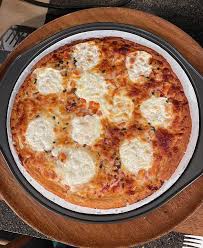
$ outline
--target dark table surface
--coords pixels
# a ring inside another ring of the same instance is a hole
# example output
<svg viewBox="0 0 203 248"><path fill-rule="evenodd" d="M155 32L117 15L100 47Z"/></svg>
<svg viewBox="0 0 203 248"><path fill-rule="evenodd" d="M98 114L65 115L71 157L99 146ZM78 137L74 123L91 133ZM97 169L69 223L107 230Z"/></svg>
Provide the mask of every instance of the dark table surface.
<svg viewBox="0 0 203 248"><path fill-rule="evenodd" d="M194 38L198 42L203 46L203 0L131 0L128 4L123 7L133 8L139 10L145 11L155 15L157 15L167 20L176 25ZM63 11L49 9L47 14L46 21L49 21L55 18L67 13L67 10ZM57 3L61 1L66 2L72 2L69 0L51 0L51 3ZM116 1L109 0L111 3ZM93 0L94 3L97 0ZM102 2L101 0L97 1ZM105 3L108 1L104 1Z"/></svg>
<svg viewBox="0 0 203 248"><path fill-rule="evenodd" d="M192 36L192 37L202 45L203 45L203 0L133 0L124 7L134 8L138 10L142 10L162 17L176 25ZM46 238L45 236L37 232L30 227L17 217L12 211L4 202L0 201L0 230L5 230L10 232L14 232L37 237L42 238ZM143 246L138 247L153 248L177 248L182 247L183 234L172 232L171 233L157 240ZM58 10L48 9L46 17L46 22L65 14L71 12L68 10ZM60 1L54 0L49 1L53 4Z"/></svg>

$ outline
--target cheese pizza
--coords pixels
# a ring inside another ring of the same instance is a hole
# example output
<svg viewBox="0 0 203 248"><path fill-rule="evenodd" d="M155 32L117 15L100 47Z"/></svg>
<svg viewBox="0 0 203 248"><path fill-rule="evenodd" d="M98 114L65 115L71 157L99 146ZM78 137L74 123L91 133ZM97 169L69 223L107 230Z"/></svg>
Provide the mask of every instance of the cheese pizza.
<svg viewBox="0 0 203 248"><path fill-rule="evenodd" d="M68 44L50 53L37 62L21 86L15 98L11 116L11 128L13 143L22 164L28 173L43 187L66 201L77 205L91 208L108 209L122 207L140 201L159 189L173 174L180 162L186 150L189 141L191 130L191 120L189 106L180 81L164 58L152 49L118 37L106 37L79 41Z"/></svg>

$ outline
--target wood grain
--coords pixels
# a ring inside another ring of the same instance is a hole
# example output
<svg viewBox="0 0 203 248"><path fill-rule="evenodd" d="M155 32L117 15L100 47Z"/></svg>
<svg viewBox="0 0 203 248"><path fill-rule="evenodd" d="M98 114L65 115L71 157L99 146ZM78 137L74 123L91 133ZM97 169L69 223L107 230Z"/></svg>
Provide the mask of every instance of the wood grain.
<svg viewBox="0 0 203 248"><path fill-rule="evenodd" d="M131 221L127 221L116 224L88 224L74 221L63 217L49 210L42 206L35 200L31 198L19 184L9 170L5 160L0 155L0 184L1 186L0 191L8 205L26 222L34 228L48 236L52 239L58 240L64 243L81 247L128 247L137 244L147 242L164 234L176 226L194 211L201 204L203 197L203 177L201 177L165 205L147 214L146 216L137 218ZM0 74L1 77L10 62L18 55L38 42L55 33L66 28L85 23L109 21L110 22L127 23L150 31L160 36L169 42L175 47L201 72L203 72L203 67L200 62L203 60L203 50L192 38L175 26L164 20L158 17L135 10L118 8L100 8L96 9L83 10L64 16L47 24L36 31L23 41L13 53L8 58L2 67Z"/></svg>
<svg viewBox="0 0 203 248"><path fill-rule="evenodd" d="M201 204L201 206L197 208L193 214L183 222L178 225L174 230L175 231L179 232L186 233L190 234L203 236L203 204Z"/></svg>

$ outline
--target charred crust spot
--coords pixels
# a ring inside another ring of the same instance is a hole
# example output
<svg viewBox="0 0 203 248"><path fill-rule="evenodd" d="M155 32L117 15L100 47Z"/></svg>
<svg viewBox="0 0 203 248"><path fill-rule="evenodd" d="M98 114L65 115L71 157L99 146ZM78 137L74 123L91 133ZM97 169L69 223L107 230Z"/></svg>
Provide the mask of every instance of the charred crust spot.
<svg viewBox="0 0 203 248"><path fill-rule="evenodd" d="M76 100L72 98L71 100L71 98L67 100L66 107L67 112L71 112L75 110L77 106L77 104Z"/></svg>
<svg viewBox="0 0 203 248"><path fill-rule="evenodd" d="M163 129L158 129L156 132L157 142L158 140L158 145L166 151L169 149L170 145L172 142L172 138L173 138L172 134L170 134L167 130Z"/></svg>
<svg viewBox="0 0 203 248"><path fill-rule="evenodd" d="M133 87L135 88L132 88L130 92L130 96L135 97L133 96L138 96L141 92L141 90L137 88Z"/></svg>
<svg viewBox="0 0 203 248"><path fill-rule="evenodd" d="M178 153L179 149L176 145L174 148L173 146L173 151L174 153Z"/></svg>
<svg viewBox="0 0 203 248"><path fill-rule="evenodd" d="M134 182L133 178L131 178L127 176L125 180L126 185L128 186L132 186L133 182Z"/></svg>
<svg viewBox="0 0 203 248"><path fill-rule="evenodd" d="M74 57L73 62L73 64L76 66L77 61Z"/></svg>
<svg viewBox="0 0 203 248"><path fill-rule="evenodd" d="M167 75L171 73L170 72L169 68L164 68L163 70L163 74Z"/></svg>
<svg viewBox="0 0 203 248"><path fill-rule="evenodd" d="M53 59L57 59L58 57L57 53L53 53L52 57Z"/></svg>
<svg viewBox="0 0 203 248"><path fill-rule="evenodd" d="M151 191L156 191L160 188L158 186L152 185L147 185L147 188Z"/></svg>
<svg viewBox="0 0 203 248"><path fill-rule="evenodd" d="M66 70L62 70L64 71L61 71L61 75L65 77L69 74L68 73Z"/></svg>
<svg viewBox="0 0 203 248"><path fill-rule="evenodd" d="M118 43L118 42L114 40L113 42L112 40L112 43L115 47Z"/></svg>
<svg viewBox="0 0 203 248"><path fill-rule="evenodd" d="M122 46L121 48L119 48L118 52L123 55L126 55L129 51L129 46L127 45Z"/></svg>
<svg viewBox="0 0 203 248"><path fill-rule="evenodd" d="M182 106L182 103L175 99L172 99L171 102L172 102L174 107L175 107L176 111L180 110Z"/></svg>
<svg viewBox="0 0 203 248"><path fill-rule="evenodd" d="M102 169L103 167L103 161L100 161L99 168Z"/></svg>
<svg viewBox="0 0 203 248"><path fill-rule="evenodd" d="M109 50L105 47L102 47L102 51L105 53Z"/></svg>
<svg viewBox="0 0 203 248"><path fill-rule="evenodd" d="M20 160L22 161L23 160L23 156L20 154L18 155Z"/></svg>
<svg viewBox="0 0 203 248"><path fill-rule="evenodd" d="M75 93L77 89L78 88L72 88L71 91L71 93Z"/></svg>
<svg viewBox="0 0 203 248"><path fill-rule="evenodd" d="M134 195L136 191L134 190L128 190L127 193L129 195Z"/></svg>

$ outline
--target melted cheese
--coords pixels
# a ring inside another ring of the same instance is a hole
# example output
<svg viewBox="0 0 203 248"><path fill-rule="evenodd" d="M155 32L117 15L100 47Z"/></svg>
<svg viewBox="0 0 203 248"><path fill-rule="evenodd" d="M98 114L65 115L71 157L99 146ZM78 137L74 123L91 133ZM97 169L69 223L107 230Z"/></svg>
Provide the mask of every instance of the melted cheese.
<svg viewBox="0 0 203 248"><path fill-rule="evenodd" d="M100 53L98 47L94 44L96 43L89 41L91 42L88 42L80 43L74 46L74 49L72 55L73 58L76 62L76 66L79 70L83 70L83 71L92 69L92 68L96 66L99 62Z"/></svg>
<svg viewBox="0 0 203 248"><path fill-rule="evenodd" d="M139 83L139 81L137 81L140 77L141 76L148 77L152 71L152 67L149 63L152 56L148 53L144 51L138 51L136 52L130 53L126 58L126 67L128 71L128 75L131 81L135 81L133 82Z"/></svg>
<svg viewBox="0 0 203 248"><path fill-rule="evenodd" d="M127 96L123 93L118 93L120 94L115 95L113 99L113 105L111 108L110 113L108 117L110 120L117 123L126 122L132 117L132 114L134 109L134 105L132 100Z"/></svg>
<svg viewBox="0 0 203 248"><path fill-rule="evenodd" d="M38 151L48 151L52 149L53 143L55 138L54 129L53 123L47 119L43 117L38 117L30 122L28 125L25 136L27 144L29 144L33 150Z"/></svg>
<svg viewBox="0 0 203 248"><path fill-rule="evenodd" d="M101 132L101 128L100 119L96 116L92 116L86 115L88 116L81 117L77 117L73 118L72 123L72 131L71 133L72 139L82 145L85 144L89 145L93 143L98 138L99 138Z"/></svg>
<svg viewBox="0 0 203 248"><path fill-rule="evenodd" d="M120 147L120 156L122 164L129 172L134 173L138 172L141 169L147 169L151 167L152 165L153 155L153 151L152 144L141 140L142 139L135 138L134 139L129 141L125 141Z"/></svg>
<svg viewBox="0 0 203 248"><path fill-rule="evenodd" d="M63 86L62 85L63 79L59 71L55 69L49 68L36 68L33 73L36 75L37 82L36 83L37 88L40 93L46 95L53 93L58 93L62 91L63 90Z"/></svg>
<svg viewBox="0 0 203 248"><path fill-rule="evenodd" d="M81 148L63 148L59 147L54 149L53 148L52 155L56 157L62 152L67 156L66 160L62 162L58 159L57 158L56 165L56 173L61 177L62 181L63 184L71 186L71 187L74 186L82 184L87 183L93 178L96 173L96 167L94 161L92 157L88 152Z"/></svg>
<svg viewBox="0 0 203 248"><path fill-rule="evenodd" d="M168 102L166 97L158 97L152 96L152 97L148 99L141 104L140 109L142 114L147 120L151 125L156 127L160 126L165 128L169 126L171 122L172 116L172 104Z"/></svg>
<svg viewBox="0 0 203 248"><path fill-rule="evenodd" d="M81 98L85 99L87 101L91 101L100 102L102 97L107 93L108 87L103 76L97 73L92 73L86 72L82 74L82 75L76 82L76 95Z"/></svg>

